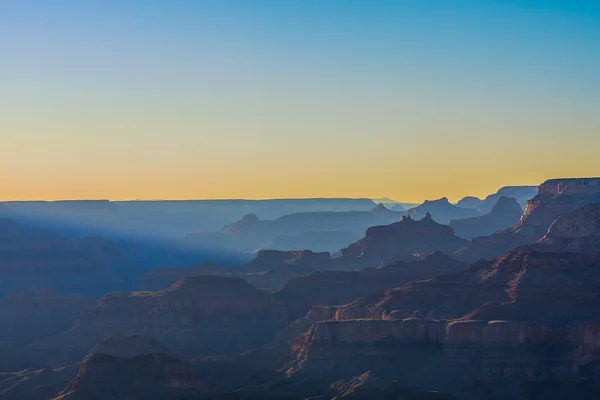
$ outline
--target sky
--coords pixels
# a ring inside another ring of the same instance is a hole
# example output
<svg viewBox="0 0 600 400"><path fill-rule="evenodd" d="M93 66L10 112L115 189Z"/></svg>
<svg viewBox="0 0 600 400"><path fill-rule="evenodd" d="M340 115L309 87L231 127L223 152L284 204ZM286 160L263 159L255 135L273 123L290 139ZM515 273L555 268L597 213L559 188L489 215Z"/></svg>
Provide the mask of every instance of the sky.
<svg viewBox="0 0 600 400"><path fill-rule="evenodd" d="M0 200L269 198L336 197L387 197L411 203L445 196L454 201L466 195L484 196L505 185L537 184L554 177L600 176L600 2L593 0L436 0L0 0Z"/></svg>

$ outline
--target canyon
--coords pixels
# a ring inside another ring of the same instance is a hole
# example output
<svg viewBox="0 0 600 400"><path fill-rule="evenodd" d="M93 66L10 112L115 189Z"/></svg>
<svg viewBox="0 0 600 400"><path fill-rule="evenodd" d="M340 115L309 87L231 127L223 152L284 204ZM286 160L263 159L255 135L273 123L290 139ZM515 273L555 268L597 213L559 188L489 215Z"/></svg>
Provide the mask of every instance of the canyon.
<svg viewBox="0 0 600 400"><path fill-rule="evenodd" d="M37 399L171 398L176 399L434 399L592 399L600 396L600 179L556 179L543 183L522 213L518 200L500 196L490 212L442 225L427 211L419 221L407 214L390 223L366 228L362 238L341 248L338 254L305 250L259 250L252 260L236 263L209 261L177 267L156 268L139 275L139 291L113 291L94 297L36 288L9 292L0 299L0 399L24 398ZM66 239L40 231L29 231L8 220L4 221L4 254L36 254L30 249L58 248L79 248L79 239ZM501 229L487 236L474 236L479 230ZM104 241L94 248L105 255Z"/></svg>

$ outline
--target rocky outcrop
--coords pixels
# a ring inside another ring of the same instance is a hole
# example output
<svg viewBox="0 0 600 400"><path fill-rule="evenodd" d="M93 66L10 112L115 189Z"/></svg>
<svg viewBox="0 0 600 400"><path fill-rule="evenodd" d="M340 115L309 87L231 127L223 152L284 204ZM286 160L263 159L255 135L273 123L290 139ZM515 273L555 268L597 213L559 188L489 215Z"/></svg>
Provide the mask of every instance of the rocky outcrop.
<svg viewBox="0 0 600 400"><path fill-rule="evenodd" d="M452 227L456 235L469 240L475 237L490 235L497 231L508 229L519 221L523 213L522 209L514 198L501 197L489 213L481 216L464 219L454 220L450 221L450 227Z"/></svg>
<svg viewBox="0 0 600 400"><path fill-rule="evenodd" d="M447 253L451 253L465 246L469 242L456 236L450 227L435 222L430 214L426 214L422 220L418 221L406 216L399 222L389 225L372 227L367 230L364 238L346 248L341 250L339 258L337 262L347 268L357 266L362 268L379 266L384 260L397 256L416 253L427 254L437 250Z"/></svg>
<svg viewBox="0 0 600 400"><path fill-rule="evenodd" d="M330 318L338 320L360 318L395 319L413 317L439 319L455 319L460 318L494 320L533 321L552 324L599 319L600 315L597 310L600 305L600 264L594 255L573 252L555 251L551 248L536 247L532 249L528 248L510 252L493 262L481 262L473 265L464 273L443 275L423 281L413 281L395 289L388 290L378 296L369 296L335 310Z"/></svg>
<svg viewBox="0 0 600 400"><path fill-rule="evenodd" d="M590 248L594 250L600 248L600 204L589 204L581 207L561 216L554 221L548 230L547 234L540 240L540 243L558 246L569 249L581 251Z"/></svg>
<svg viewBox="0 0 600 400"><path fill-rule="evenodd" d="M482 284L503 284L509 300L504 302L484 303L475 311L466 317L474 319L524 321L536 321L547 324L561 324L573 321L599 320L600 316L597 311L600 304L600 265L593 255L570 252L545 251L537 249L525 249L510 253L496 261L490 268L481 270L479 274Z"/></svg>
<svg viewBox="0 0 600 400"><path fill-rule="evenodd" d="M555 179L547 181L538 187L538 194L532 199L528 201L524 212L519 222L509 229L494 234L487 237L481 237L473 240L470 246L457 252L456 256L466 261L475 261L481 258L492 259L518 246L531 244L542 238L547 232L551 224L559 217L584 205L600 203L600 178L578 178L574 179Z"/></svg>
<svg viewBox="0 0 600 400"><path fill-rule="evenodd" d="M575 381L586 378L580 367L595 363L600 356L596 349L600 327L596 322L573 323L560 326L549 326L528 322L486 321L447 321L415 319L393 320L362 320L317 322L294 346L297 358L288 365L288 375L317 376L322 380L334 380L357 375L368 369L372 375L412 387L422 387L454 393L460 398L482 398L483 393L477 393L478 382L493 383L501 398L517 398L521 393L521 385L526 381L567 380Z"/></svg>
<svg viewBox="0 0 600 400"><path fill-rule="evenodd" d="M399 220L403 213L390 210L383 205L381 204L369 211L327 212L317 212L297 213L283 216L273 220L259 220L255 214L247 215L239 221L228 225L218 232L199 233L188 235L188 239L196 243L202 243L213 246L241 251L252 251L258 249L271 249L275 247L274 242L284 237L288 240L295 237L301 238L310 234L306 232L351 232L354 236L359 235L370 226L393 223ZM319 250L336 251L342 246L336 241L329 243L320 243ZM294 244L288 242L290 250L306 248L304 240Z"/></svg>
<svg viewBox="0 0 600 400"><path fill-rule="evenodd" d="M155 338L178 354L194 356L235 353L259 346L272 340L277 332L288 323L285 311L279 303L265 292L256 289L240 278L208 276L186 277L166 290L155 292L113 293L104 296L95 308L88 309L71 330L34 343L30 347L30 351L47 362L68 363L80 359L91 350L96 343L110 337L138 335Z"/></svg>
<svg viewBox="0 0 600 400"><path fill-rule="evenodd" d="M477 208L482 213L489 213L501 197L508 197L515 198L522 209L525 208L527 201L531 199L536 195L538 188L537 186L508 186L500 188L497 192L486 197L481 205Z"/></svg>
<svg viewBox="0 0 600 400"><path fill-rule="evenodd" d="M158 343L152 343L152 339L137 337L120 337L111 339L109 343L101 343L82 362L76 378L64 392L54 399L96 399L129 398L149 399L154 398L170 398L177 395L188 395L198 392L200 384L190 366L165 352L161 352L162 348Z"/></svg>
<svg viewBox="0 0 600 400"><path fill-rule="evenodd" d="M373 293L379 293L383 290L396 287L412 281L430 278L440 274L456 273L467 269L467 264L451 259L438 251L421 260L409 262L402 261L380 268L355 271L335 271L319 272L292 279L280 290L272 294L283 303L293 319L303 316L314 306L342 305L352 301L357 298Z"/></svg>
<svg viewBox="0 0 600 400"><path fill-rule="evenodd" d="M482 205L484 201L484 200L474 196L467 196L459 200L456 204L456 206L462 208L468 208L475 209Z"/></svg>
<svg viewBox="0 0 600 400"><path fill-rule="evenodd" d="M470 208L464 208L456 206L450 203L448 199L446 197L436 200L429 200L418 206L407 211L406 214L410 216L414 219L422 219L429 213L434 220L441 224L448 224L451 220L468 218L476 216L481 214L477 210Z"/></svg>

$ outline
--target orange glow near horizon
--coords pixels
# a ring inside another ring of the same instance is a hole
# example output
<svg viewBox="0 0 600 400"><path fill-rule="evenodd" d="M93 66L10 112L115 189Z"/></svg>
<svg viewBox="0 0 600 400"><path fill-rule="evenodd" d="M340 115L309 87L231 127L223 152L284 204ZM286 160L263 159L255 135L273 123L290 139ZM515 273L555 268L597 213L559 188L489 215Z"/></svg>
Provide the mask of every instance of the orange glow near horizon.
<svg viewBox="0 0 600 400"><path fill-rule="evenodd" d="M99 2L32 2L10 1L2 8L0 84L0 200L105 199L140 199L311 198L316 197L387 198L414 203L446 196L453 202L467 195L485 196L506 185L536 185L555 177L600 176L600 67L600 30L596 14L517 6L516 2L461 2L429 6L421 2L384 1L380 2L259 2L226 6L221 2L158 2L143 6L111 0Z"/></svg>

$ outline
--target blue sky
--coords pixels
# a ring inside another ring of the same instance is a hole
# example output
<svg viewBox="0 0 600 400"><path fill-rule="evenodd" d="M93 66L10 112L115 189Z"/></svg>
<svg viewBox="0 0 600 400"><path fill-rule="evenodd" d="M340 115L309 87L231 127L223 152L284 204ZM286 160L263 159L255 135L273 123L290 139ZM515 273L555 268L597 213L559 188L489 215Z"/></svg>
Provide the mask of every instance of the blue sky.
<svg viewBox="0 0 600 400"><path fill-rule="evenodd" d="M390 1L367 0L250 1L6 0L0 3L0 46L2 50L0 106L5 113L0 124L0 139L7 155L0 162L0 184L11 189L8 198L199 198L232 197L389 196L407 201L485 193L504 184L538 183L549 177L600 174L596 155L600 147L600 4L596 1L513 1L451 0Z"/></svg>

